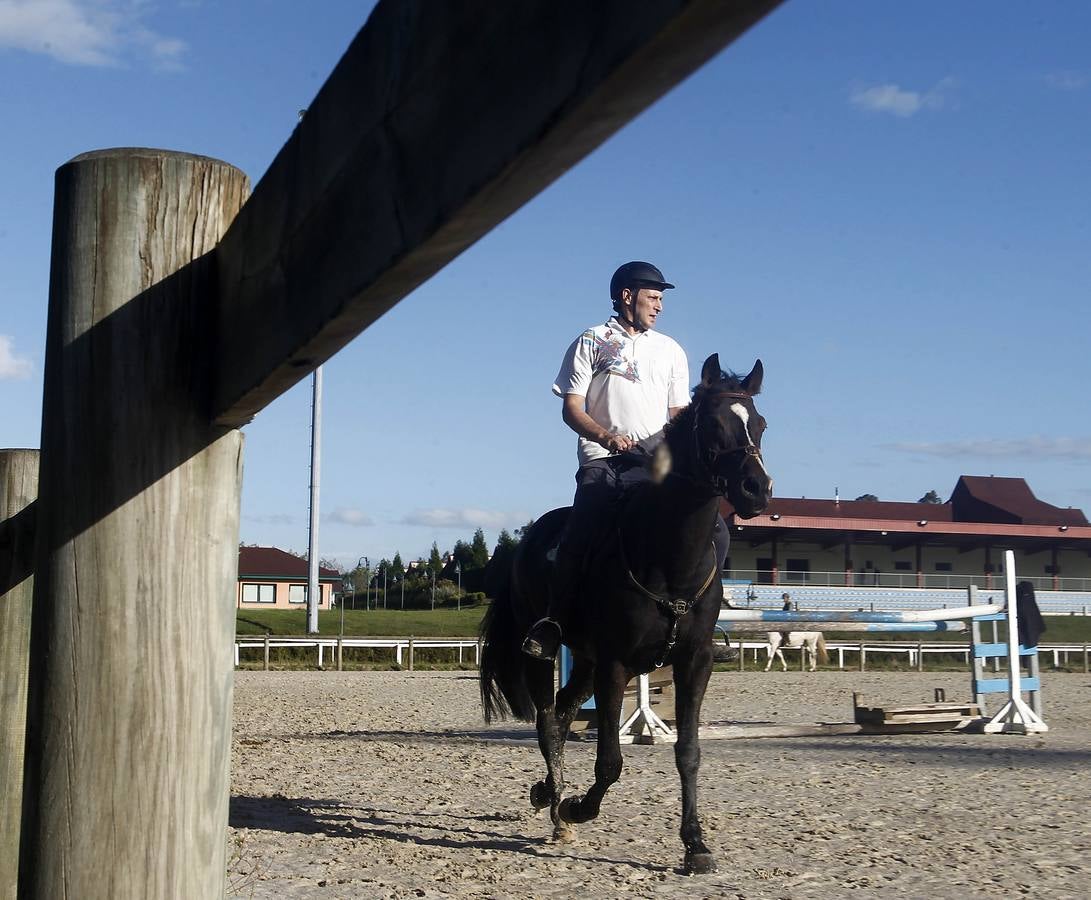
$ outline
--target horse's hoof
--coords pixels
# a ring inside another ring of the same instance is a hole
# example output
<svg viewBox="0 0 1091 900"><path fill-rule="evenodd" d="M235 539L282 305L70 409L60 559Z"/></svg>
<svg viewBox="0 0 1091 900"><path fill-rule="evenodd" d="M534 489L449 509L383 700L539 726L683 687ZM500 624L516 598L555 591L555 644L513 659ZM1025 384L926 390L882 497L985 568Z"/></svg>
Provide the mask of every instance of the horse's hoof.
<svg viewBox="0 0 1091 900"><path fill-rule="evenodd" d="M709 874L717 871L717 867L713 854L706 852L701 853L687 854L684 862L683 871L685 875L692 875Z"/></svg>
<svg viewBox="0 0 1091 900"><path fill-rule="evenodd" d="M552 838L554 843L561 844L573 844L577 839L577 830L574 826L567 822L562 821L555 825Z"/></svg>
<svg viewBox="0 0 1091 900"><path fill-rule="evenodd" d="M530 790L530 802L535 810L540 810L550 806L551 802L550 794L544 782L540 781L532 786Z"/></svg>
<svg viewBox="0 0 1091 900"><path fill-rule="evenodd" d="M558 808L558 816L563 823L577 824L585 820L580 817L579 810L579 805L580 797L576 796L574 797L567 797L562 800Z"/></svg>

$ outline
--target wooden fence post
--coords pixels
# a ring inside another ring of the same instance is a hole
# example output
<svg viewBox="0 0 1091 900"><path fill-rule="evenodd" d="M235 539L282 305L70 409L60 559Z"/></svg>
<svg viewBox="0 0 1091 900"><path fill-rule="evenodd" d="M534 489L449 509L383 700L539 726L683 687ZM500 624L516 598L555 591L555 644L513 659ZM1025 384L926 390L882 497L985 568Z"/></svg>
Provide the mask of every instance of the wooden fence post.
<svg viewBox="0 0 1091 900"><path fill-rule="evenodd" d="M408 669L411 673L414 669L414 639L411 635L408 642Z"/></svg>
<svg viewBox="0 0 1091 900"><path fill-rule="evenodd" d="M28 574L32 569L35 532L34 517L36 506L32 505L37 495L39 452L35 450L0 450L0 899L15 898L17 886L29 654L29 642L33 580Z"/></svg>
<svg viewBox="0 0 1091 900"><path fill-rule="evenodd" d="M265 633L264 637L263 658L263 671L268 671L270 664L270 638L268 633Z"/></svg>
<svg viewBox="0 0 1091 900"><path fill-rule="evenodd" d="M41 460L19 894L23 900L73 898L223 897L229 784L234 617L242 443L238 430L210 425L210 401L220 360L211 358L217 298L214 249L246 198L248 181L241 171L213 159L166 151L123 149L82 154L57 170L46 352Z"/></svg>
<svg viewBox="0 0 1091 900"><path fill-rule="evenodd" d="M864 672L866 668L866 651L864 642L862 640L859 644L859 671Z"/></svg>
<svg viewBox="0 0 1091 900"><path fill-rule="evenodd" d="M918 640L916 649L917 655L917 665L916 667L918 672L923 672L924 668L923 661L923 642Z"/></svg>

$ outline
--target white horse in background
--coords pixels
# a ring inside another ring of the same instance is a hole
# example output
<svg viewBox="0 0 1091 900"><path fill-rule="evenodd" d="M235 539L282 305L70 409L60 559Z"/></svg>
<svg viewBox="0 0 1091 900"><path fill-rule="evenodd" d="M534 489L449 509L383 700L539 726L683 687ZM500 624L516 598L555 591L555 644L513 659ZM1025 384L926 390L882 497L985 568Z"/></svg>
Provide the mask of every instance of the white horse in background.
<svg viewBox="0 0 1091 900"><path fill-rule="evenodd" d="M779 656L784 671L788 671L785 658L782 652L782 648L793 649L800 649L806 665L806 655L810 653L810 672L816 671L816 662L827 663L828 659L823 632L788 632L786 643L782 632L767 632L767 646L768 660L764 671L769 671L775 657Z"/></svg>

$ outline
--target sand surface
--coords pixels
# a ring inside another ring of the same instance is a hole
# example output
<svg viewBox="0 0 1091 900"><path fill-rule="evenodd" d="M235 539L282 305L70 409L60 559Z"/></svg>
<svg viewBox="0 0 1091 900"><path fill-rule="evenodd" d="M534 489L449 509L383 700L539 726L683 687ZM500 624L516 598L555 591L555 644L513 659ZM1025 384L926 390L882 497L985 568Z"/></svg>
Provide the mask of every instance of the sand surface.
<svg viewBox="0 0 1091 900"><path fill-rule="evenodd" d="M672 898L951 897L1041 895L1055 900L1091 896L1091 675L1044 673L1045 716L1051 731L1035 736L949 734L705 740L700 781L700 807L707 841L720 863L717 874L690 877L680 874L679 786L672 745L624 746L625 768L596 821L581 826L576 844L552 844L548 814L531 811L528 786L543 775L544 764L526 726L514 722L486 728L480 717L475 673L405 672L237 672L228 880L230 896L248 898L560 898L579 897ZM968 700L969 677L960 673L745 673L714 674L704 708L703 721L850 722L853 690L877 705L924 702L941 686L951 700ZM570 742L567 752L570 793L593 781L594 745Z"/></svg>

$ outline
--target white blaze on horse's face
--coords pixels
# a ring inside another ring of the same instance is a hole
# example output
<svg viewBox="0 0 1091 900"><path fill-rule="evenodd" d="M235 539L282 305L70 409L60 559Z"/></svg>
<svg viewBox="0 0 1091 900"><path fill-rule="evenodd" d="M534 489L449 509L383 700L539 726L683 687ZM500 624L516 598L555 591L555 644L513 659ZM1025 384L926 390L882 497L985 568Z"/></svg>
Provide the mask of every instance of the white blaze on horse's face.
<svg viewBox="0 0 1091 900"><path fill-rule="evenodd" d="M748 411L744 405L740 403L734 403L730 405L729 409L737 415L742 422L748 446L755 446L749 431L749 415ZM769 477L769 474L760 455L759 454L756 458L766 476Z"/></svg>

